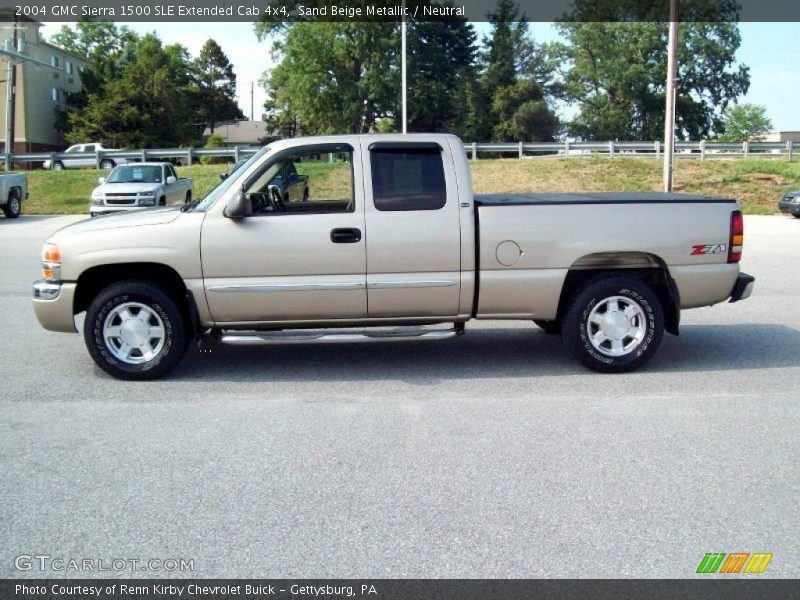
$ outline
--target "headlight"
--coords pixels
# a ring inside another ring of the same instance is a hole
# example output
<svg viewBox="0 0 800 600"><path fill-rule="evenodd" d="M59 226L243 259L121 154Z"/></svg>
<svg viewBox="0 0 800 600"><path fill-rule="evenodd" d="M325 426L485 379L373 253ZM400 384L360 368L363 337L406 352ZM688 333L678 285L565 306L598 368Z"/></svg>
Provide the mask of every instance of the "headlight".
<svg viewBox="0 0 800 600"><path fill-rule="evenodd" d="M139 195L141 197L150 198L154 198L155 196L155 192L140 192Z"/></svg>
<svg viewBox="0 0 800 600"><path fill-rule="evenodd" d="M56 281L60 281L62 256L59 248L56 244L45 243L42 248L42 276L45 280Z"/></svg>

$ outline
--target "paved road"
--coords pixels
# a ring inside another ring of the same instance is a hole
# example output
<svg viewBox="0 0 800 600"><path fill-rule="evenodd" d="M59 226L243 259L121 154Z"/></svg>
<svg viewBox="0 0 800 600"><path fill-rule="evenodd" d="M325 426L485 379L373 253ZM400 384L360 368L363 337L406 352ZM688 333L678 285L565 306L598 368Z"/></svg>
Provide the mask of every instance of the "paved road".
<svg viewBox="0 0 800 600"><path fill-rule="evenodd" d="M48 333L38 327L30 306L30 282L37 277L39 244L46 234L73 218L0 219L0 295L6 327L0 339L0 452L2 456L0 576L14 576L13 557L22 554L101 558L193 558L196 576L344 577L691 577L704 552L773 551L767 575L800 576L800 460L800 219L749 216L743 268L758 278L755 295L746 302L686 312L680 338L667 336L657 357L640 373L607 377L587 372L568 359L557 340L526 324L479 324L458 340L433 344L259 348L214 348L210 354L192 353L170 379L149 383L116 382L92 365L79 335Z"/></svg>

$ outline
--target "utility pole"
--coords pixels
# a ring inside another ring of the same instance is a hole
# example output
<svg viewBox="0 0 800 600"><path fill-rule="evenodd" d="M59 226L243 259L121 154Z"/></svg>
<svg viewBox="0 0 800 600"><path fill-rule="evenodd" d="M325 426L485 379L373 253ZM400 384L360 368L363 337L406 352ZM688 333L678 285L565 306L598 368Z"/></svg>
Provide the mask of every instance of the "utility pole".
<svg viewBox="0 0 800 600"><path fill-rule="evenodd" d="M254 82L251 82L251 91L250 89L251 102L250 121L254 121Z"/></svg>
<svg viewBox="0 0 800 600"><path fill-rule="evenodd" d="M677 72L677 47L678 25L678 0L670 0L668 47L668 62L667 67L665 121L664 147L663 183L665 192L672 191L674 153L675 125L675 88Z"/></svg>
<svg viewBox="0 0 800 600"><path fill-rule="evenodd" d="M60 67L55 67L48 63L25 55L20 52L21 42L17 34L17 26L14 22L14 32L12 44L5 48L0 48L0 55L7 60L7 80L5 122L5 159L4 164L6 172L11 170L12 163L10 157L13 152L13 146L15 107L16 63L29 63L60 71Z"/></svg>
<svg viewBox="0 0 800 600"><path fill-rule="evenodd" d="M406 10L406 2L403 0L402 7L403 12L401 26L401 61L402 111L402 133L407 134L407 48L406 35L407 37Z"/></svg>

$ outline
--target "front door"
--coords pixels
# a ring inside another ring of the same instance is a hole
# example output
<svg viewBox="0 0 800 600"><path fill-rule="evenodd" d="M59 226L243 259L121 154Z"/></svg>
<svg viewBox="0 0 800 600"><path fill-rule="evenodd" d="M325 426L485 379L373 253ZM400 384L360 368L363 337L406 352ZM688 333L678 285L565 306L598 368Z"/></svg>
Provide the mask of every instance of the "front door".
<svg viewBox="0 0 800 600"><path fill-rule="evenodd" d="M353 149L345 144L317 145L293 148L278 154L244 184L244 190L251 205L251 215L242 219L229 219L219 214L209 215L204 222L201 242L206 293L211 314L217 323L261 323L268 322L364 319L367 315L365 225L361 165L353 162ZM288 164L308 180L308 201L286 198L274 180Z"/></svg>
<svg viewBox="0 0 800 600"><path fill-rule="evenodd" d="M362 143L362 152L365 157L365 174L368 271L367 276L369 314L371 318L396 317L455 317L459 312L461 255L458 191L450 148L435 142L370 142L367 137Z"/></svg>

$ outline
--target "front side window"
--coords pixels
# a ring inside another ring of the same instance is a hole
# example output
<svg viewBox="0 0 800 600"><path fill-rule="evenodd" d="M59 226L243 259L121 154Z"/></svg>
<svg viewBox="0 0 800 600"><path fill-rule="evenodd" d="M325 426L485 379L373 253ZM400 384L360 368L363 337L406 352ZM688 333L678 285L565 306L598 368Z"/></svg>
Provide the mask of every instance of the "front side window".
<svg viewBox="0 0 800 600"><path fill-rule="evenodd" d="M252 203L252 214L322 214L354 212L355 206L353 181L352 150L337 146L317 146L307 150L299 150L278 156L269 166L250 183L245 191Z"/></svg>
<svg viewBox="0 0 800 600"><path fill-rule="evenodd" d="M371 158L373 197L376 209L382 211L402 211L435 210L441 209L446 204L446 187L441 153L438 148L418 147L379 149L371 150Z"/></svg>

